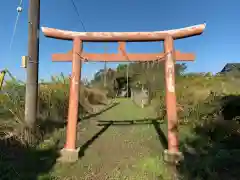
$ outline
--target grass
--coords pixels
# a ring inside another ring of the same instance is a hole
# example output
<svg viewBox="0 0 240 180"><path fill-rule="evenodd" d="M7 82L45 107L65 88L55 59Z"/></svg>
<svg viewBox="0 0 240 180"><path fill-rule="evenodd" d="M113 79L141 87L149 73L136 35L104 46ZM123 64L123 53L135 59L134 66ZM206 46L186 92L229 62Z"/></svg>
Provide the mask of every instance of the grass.
<svg viewBox="0 0 240 180"><path fill-rule="evenodd" d="M240 178L237 168L240 164L239 158L240 148L239 144L240 136L239 132L240 128L239 121L240 114L238 109L240 108L240 95L231 95L225 96L221 96L215 96L209 97L208 101L204 104L200 104L198 108L199 117L198 120L191 124L190 129L190 134L182 143L182 150L185 155L185 159L182 163L182 165L180 168L180 173L184 175L186 179L219 179L223 180L227 179L236 180ZM187 146L193 150L191 152L185 148L183 148Z"/></svg>
<svg viewBox="0 0 240 180"><path fill-rule="evenodd" d="M93 180L110 179L142 179L146 180L159 179L170 179L170 175L162 159L162 153L165 148L167 143L166 134L167 127L165 119L165 108L162 94L160 104L158 99L157 110L152 106L142 109L133 104L130 99L118 99L119 104L105 111L85 117L80 117L80 121L78 125L77 144L80 148L79 159L76 163L70 164L62 164L55 161L59 155L58 152L63 146L65 142L65 128L64 124L56 128L58 123L52 123L52 129L48 133L48 140L43 141L36 147L29 147L24 145L16 139L6 143L1 138L0 143L1 152L0 169L0 179L71 179L89 179ZM185 157L178 170L184 180L190 180L195 179L199 180L218 179L223 180L227 179L234 180L240 179L238 169L240 164L239 149L239 128L239 112L240 104L238 79L230 77L194 76L187 76L178 79L177 86L177 95L178 103L183 107L183 111L178 114L180 125L180 147ZM62 94L65 92L58 88L62 92L53 96L54 88L52 88L50 94L46 94L45 110L50 117L58 115L57 111L61 111L67 107L62 107L53 111L54 106L53 102L57 104L62 104ZM161 120L155 117L161 115ZM22 164L23 159L26 163ZM54 97L54 101L50 100ZM50 126L47 122L46 126ZM2 153L7 152L7 155Z"/></svg>
<svg viewBox="0 0 240 180"><path fill-rule="evenodd" d="M6 141L0 140L0 159L0 166L1 170L0 179L7 180L15 179L16 180L23 180L27 179L32 180L37 180L40 174L49 172L56 161L56 159L59 155L56 149L55 145L49 146L45 149L38 149L24 146L22 143L15 140L11 140L10 144L6 145Z"/></svg>
<svg viewBox="0 0 240 180"><path fill-rule="evenodd" d="M39 110L37 126L38 133L33 133L27 129L27 125L24 121L25 88L25 84L14 81L6 82L3 88L4 93L0 94L0 107L1 111L0 122L0 179L31 179L38 179L39 175L43 173L44 174L49 172L54 164L58 155L59 147L63 144L58 144L58 140L65 126L68 106L68 95L69 83L62 76L60 80L55 80L49 83L41 84L40 86L39 99ZM104 94L97 93L96 97L94 97L95 92L92 89L88 94L88 89L84 89L84 92L80 92L80 96L83 101L79 102L81 115L87 115L89 108L92 108L91 100L96 104L101 104L107 98L103 98ZM46 139L50 139L43 143L41 142Z"/></svg>
<svg viewBox="0 0 240 180"><path fill-rule="evenodd" d="M134 105L130 100L120 99L120 104L105 112L87 121L82 121L79 125L78 144L81 148L80 152L80 160L74 164L69 165L57 163L50 174L55 177L78 179L114 179L143 179L148 180L155 179L163 173L164 173L164 167L161 154L164 148L162 146L159 137L164 132L156 132L162 129L155 128L156 124L160 125L160 122L154 119L154 114L151 108L145 109L144 110Z"/></svg>

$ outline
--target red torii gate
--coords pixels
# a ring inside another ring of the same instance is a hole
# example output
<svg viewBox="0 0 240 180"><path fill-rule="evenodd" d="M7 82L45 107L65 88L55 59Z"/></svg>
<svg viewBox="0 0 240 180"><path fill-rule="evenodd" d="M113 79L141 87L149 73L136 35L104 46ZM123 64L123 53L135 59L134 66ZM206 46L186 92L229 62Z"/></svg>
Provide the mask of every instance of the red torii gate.
<svg viewBox="0 0 240 180"><path fill-rule="evenodd" d="M66 40L73 40L73 50L65 54L52 54L53 61L72 61L72 69L69 104L66 139L66 143L65 147L62 151L62 158L66 161L76 161L78 158L78 149L76 149L76 135L78 115L79 88L81 77L81 71L82 61L86 60L91 61L99 61L116 62L125 61L123 62L132 61L152 61L156 59L165 60L165 73L166 95L166 102L168 125L168 149L166 152L170 159L176 160L177 159L172 157L179 157L180 155L178 144L178 126L176 102L175 85L174 68L175 60L188 61L193 61L195 57L190 53L182 53L174 50L174 40L198 35L202 34L207 24L202 24L179 29L151 32L77 32L54 29L52 28L42 27L42 30L45 36L52 38ZM142 54L128 54L125 50L125 42L143 42L146 41L164 41L164 53ZM92 54L83 52L83 41L88 42L119 42L119 52L116 54Z"/></svg>

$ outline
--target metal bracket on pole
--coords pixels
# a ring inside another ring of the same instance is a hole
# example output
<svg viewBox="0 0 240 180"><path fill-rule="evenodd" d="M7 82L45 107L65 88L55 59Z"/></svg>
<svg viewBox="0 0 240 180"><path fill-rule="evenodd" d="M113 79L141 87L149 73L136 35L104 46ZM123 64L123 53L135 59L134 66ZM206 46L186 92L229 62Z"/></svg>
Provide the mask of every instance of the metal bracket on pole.
<svg viewBox="0 0 240 180"><path fill-rule="evenodd" d="M22 68L27 68L27 63L29 59L29 57L27 56L22 56L21 67Z"/></svg>

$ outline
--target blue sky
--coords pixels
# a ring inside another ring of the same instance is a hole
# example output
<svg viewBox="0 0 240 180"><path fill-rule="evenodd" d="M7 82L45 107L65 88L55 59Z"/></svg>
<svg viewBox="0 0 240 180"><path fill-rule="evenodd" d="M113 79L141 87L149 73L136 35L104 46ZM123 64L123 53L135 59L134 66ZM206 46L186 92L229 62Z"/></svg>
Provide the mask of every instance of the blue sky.
<svg viewBox="0 0 240 180"><path fill-rule="evenodd" d="M187 63L189 72L219 72L225 64L229 62L239 62L240 58L239 52L240 48L240 23L239 19L240 15L239 11L240 5L240 1L236 0L204 0L198 1L186 0L182 1L176 0L123 0L119 1L105 0L75 0L82 19L87 30L92 32L97 31L153 31L185 27L206 22L207 26L205 32L200 36L175 41L175 45L176 49L186 52L193 52L197 55L195 62ZM20 0L4 0L0 7L1 12L0 21L0 69L7 68L11 71L13 75L20 79L25 80L25 69L20 68L22 55L27 55L28 11L28 0L23 0L23 11L20 17L16 33L11 50L10 49L10 42L17 13L16 9ZM84 31L70 0L41 0L41 26L57 28L78 31ZM71 42L51 39L44 37L41 31L40 36L40 72L39 79L49 79L52 75L56 75L62 73L69 74L71 71L71 63L51 62L51 53L66 52L72 48ZM127 45L128 52L157 52L162 51L162 44L160 43L132 43ZM85 50L89 52L104 52L104 47L108 48L108 52L117 52L117 44L109 43L105 45L89 43L84 46ZM104 63L85 63L82 71L83 77L91 78L98 69L104 67ZM116 67L115 63L108 63L108 67Z"/></svg>

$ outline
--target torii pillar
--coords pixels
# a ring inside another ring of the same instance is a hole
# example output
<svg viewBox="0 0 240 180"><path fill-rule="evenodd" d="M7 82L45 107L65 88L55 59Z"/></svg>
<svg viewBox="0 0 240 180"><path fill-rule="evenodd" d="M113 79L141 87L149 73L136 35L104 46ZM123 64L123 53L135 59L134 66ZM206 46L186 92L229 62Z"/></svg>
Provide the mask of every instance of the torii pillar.
<svg viewBox="0 0 240 180"><path fill-rule="evenodd" d="M68 118L66 144L65 147L62 151L63 160L72 162L78 160L78 150L76 147L76 134L78 115L79 89L81 72L81 61L84 59L95 61L106 61L110 62L117 61L151 61L158 58L164 58L165 62L165 74L166 96L166 103L168 126L168 149L164 151L165 160L170 164L174 164L174 167L181 157L181 153L179 152L178 137L178 129L177 108L175 88L175 71L174 67L176 59L178 60L184 57L188 60L193 60L193 54L183 54L174 50L174 40L185 38L202 34L205 28L206 24L202 24L184 28L171 30L150 32L75 32L43 27L42 30L45 36L58 39L67 40L73 40L73 51L66 54L56 54L52 56L55 61L72 61L72 75L71 80L69 104ZM114 54L89 54L82 52L82 41L93 42L119 42L120 46L124 47L123 42L164 41L164 53L152 54L128 54L122 50L122 53Z"/></svg>

